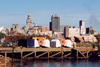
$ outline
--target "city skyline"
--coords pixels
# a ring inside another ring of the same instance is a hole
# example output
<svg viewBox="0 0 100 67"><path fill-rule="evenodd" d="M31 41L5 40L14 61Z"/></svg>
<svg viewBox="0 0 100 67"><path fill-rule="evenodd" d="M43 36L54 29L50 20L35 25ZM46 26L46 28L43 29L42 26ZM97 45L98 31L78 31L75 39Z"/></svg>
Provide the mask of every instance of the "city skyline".
<svg viewBox="0 0 100 67"><path fill-rule="evenodd" d="M1 11L0 12L0 27L2 26L7 27L11 27L13 23L14 24L19 24L19 27L22 27L27 24L26 23L27 16L30 12L32 21L33 22L39 25L45 26L49 28L49 22L51 21L51 17L53 14L57 14L59 15L61 20L60 21L60 25L66 25L79 27L79 21L81 20L85 20L85 25L86 27L93 26L94 29L98 32L100 32L99 29L100 29L99 24L100 26L100 9L99 5L100 6L99 2L100 2L99 0L94 1L88 0L89 1L85 0L84 1L82 0L77 0L73 1L65 0L59 1L61 0L49 0L51 1L43 0L44 1L36 0L38 1L34 0L30 0L30 1L25 0L19 1L21 0L13 1L15 0L11 0L7 1L1 1L0 4Z"/></svg>

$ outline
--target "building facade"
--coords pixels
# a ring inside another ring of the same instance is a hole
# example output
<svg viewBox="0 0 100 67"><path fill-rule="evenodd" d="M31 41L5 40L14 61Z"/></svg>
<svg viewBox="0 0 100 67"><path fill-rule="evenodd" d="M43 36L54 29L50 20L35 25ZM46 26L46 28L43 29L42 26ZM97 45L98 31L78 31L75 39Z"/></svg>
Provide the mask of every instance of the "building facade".
<svg viewBox="0 0 100 67"><path fill-rule="evenodd" d="M87 34L86 33L85 21L84 20L80 20L79 22L80 34L81 35Z"/></svg>
<svg viewBox="0 0 100 67"><path fill-rule="evenodd" d="M65 38L69 36L80 36L79 31L80 31L79 28L69 28L69 26L66 26L64 29L64 36Z"/></svg>
<svg viewBox="0 0 100 67"><path fill-rule="evenodd" d="M52 31L52 22L50 22L49 25L49 30Z"/></svg>
<svg viewBox="0 0 100 67"><path fill-rule="evenodd" d="M60 31L60 16L58 15L52 15L50 25L50 29L53 31Z"/></svg>
<svg viewBox="0 0 100 67"><path fill-rule="evenodd" d="M64 32L64 28L69 25L60 25L60 31Z"/></svg>
<svg viewBox="0 0 100 67"><path fill-rule="evenodd" d="M32 22L31 15L29 13L26 21L27 25L27 26L31 26Z"/></svg>

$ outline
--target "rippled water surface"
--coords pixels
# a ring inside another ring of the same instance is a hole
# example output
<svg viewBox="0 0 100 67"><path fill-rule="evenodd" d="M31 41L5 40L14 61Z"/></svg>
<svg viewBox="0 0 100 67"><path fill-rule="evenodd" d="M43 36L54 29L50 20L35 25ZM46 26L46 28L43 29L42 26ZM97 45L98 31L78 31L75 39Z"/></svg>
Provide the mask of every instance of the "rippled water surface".
<svg viewBox="0 0 100 67"><path fill-rule="evenodd" d="M95 61L91 60L93 61L85 60L38 60L34 61L35 60L31 61L25 61L21 63L22 62L17 62L13 64L17 64L17 67L100 67L100 60Z"/></svg>

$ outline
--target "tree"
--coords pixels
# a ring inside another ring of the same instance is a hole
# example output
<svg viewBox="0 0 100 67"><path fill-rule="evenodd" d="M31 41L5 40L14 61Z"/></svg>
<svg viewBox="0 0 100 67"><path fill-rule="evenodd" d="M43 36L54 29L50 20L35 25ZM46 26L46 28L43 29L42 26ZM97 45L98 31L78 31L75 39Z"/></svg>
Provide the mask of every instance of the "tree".
<svg viewBox="0 0 100 67"><path fill-rule="evenodd" d="M0 39L4 38L5 36L6 38L6 34L4 34L0 32Z"/></svg>

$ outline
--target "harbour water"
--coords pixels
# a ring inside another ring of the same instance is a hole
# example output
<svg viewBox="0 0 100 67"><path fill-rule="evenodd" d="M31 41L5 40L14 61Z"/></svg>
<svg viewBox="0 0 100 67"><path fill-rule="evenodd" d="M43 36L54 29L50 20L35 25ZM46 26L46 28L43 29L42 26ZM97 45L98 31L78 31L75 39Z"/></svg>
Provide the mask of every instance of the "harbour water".
<svg viewBox="0 0 100 67"><path fill-rule="evenodd" d="M51 59L53 60L38 60L26 61L20 62L16 62L13 64L18 66L16 67L100 67L100 60L65 60L67 59L62 60L56 59L58 60Z"/></svg>

